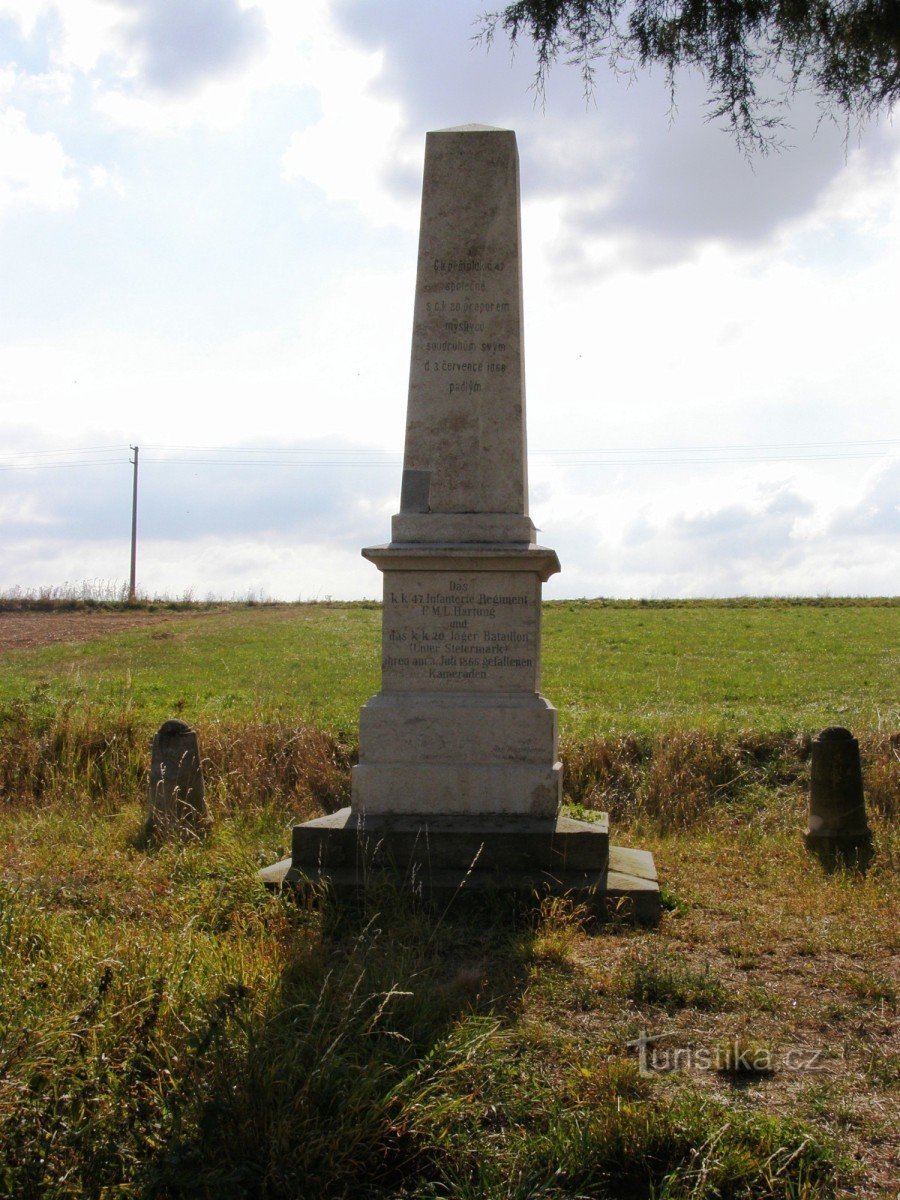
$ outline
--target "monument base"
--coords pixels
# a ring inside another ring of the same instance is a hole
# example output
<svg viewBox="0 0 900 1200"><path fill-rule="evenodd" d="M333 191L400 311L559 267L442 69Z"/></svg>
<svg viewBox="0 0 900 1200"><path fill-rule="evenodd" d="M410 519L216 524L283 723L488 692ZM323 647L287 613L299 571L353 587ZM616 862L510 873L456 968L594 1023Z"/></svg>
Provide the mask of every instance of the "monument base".
<svg viewBox="0 0 900 1200"><path fill-rule="evenodd" d="M428 692L379 692L364 705L360 714L360 763L352 769L352 808L370 814L408 813L494 815L552 818L559 810L562 798L562 767L557 758L557 716L552 704L536 693L442 693Z"/></svg>
<svg viewBox="0 0 900 1200"><path fill-rule="evenodd" d="M426 902L446 903L458 895L500 893L520 896L565 895L589 905L600 917L613 914L645 924L655 924L660 916L659 887L651 853L609 845L606 814L591 823L560 815L554 818L399 814L360 814L346 808L294 828L291 856L259 872L266 886L306 893L325 883L339 898L353 900L379 884L392 884Z"/></svg>

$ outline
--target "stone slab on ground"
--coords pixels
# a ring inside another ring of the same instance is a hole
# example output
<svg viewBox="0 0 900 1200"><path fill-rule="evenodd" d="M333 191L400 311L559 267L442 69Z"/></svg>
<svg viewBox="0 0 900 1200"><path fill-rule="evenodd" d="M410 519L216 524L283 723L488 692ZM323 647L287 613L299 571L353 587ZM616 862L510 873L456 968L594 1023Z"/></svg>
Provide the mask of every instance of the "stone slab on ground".
<svg viewBox="0 0 900 1200"><path fill-rule="evenodd" d="M609 852L607 814L599 814L597 821L580 821L566 815L540 818L452 814L361 814L347 807L293 828L292 858L298 870L342 867L391 865L402 874L414 869L488 872L525 870L594 871L605 868Z"/></svg>
<svg viewBox="0 0 900 1200"><path fill-rule="evenodd" d="M379 868L338 867L326 871L316 867L293 871L290 856L260 871L259 876L269 889L294 891L299 896L307 896L319 887L329 887L339 900L354 902L373 887L394 885L428 902L445 905L466 895L496 895L528 900L546 895L568 896L580 903L587 904L600 919L611 917L651 926L659 922L661 912L659 888L655 866L650 851L614 846L609 847L608 865L602 870L553 872L518 869L511 873L496 871L431 870L430 875L418 870L407 876Z"/></svg>

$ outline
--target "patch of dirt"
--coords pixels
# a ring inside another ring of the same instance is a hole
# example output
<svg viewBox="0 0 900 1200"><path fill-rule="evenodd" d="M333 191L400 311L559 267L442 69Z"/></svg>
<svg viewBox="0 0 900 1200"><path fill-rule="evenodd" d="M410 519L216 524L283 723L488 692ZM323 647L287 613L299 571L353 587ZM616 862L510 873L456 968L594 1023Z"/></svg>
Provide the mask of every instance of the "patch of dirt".
<svg viewBox="0 0 900 1200"><path fill-rule="evenodd" d="M201 614L174 611L170 612L51 611L45 612L23 611L19 612L0 612L0 654L9 651L59 643L83 642L131 628L174 623L192 619ZM165 629L157 636L166 636Z"/></svg>

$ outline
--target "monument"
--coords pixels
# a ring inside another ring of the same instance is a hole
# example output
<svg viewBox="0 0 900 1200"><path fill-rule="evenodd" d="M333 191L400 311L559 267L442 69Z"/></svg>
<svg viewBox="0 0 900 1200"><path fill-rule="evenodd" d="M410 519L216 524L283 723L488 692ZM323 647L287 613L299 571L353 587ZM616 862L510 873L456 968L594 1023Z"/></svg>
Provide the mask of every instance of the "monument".
<svg viewBox="0 0 900 1200"><path fill-rule="evenodd" d="M353 769L351 807L294 828L291 859L266 869L265 879L290 885L326 877L338 888L362 886L379 867L434 895L461 888L569 891L627 901L641 920L658 916L658 888L650 854L610 849L605 813L590 823L561 816L562 768L558 760L557 711L540 693L541 584L560 569L555 551L538 545L528 512L518 157L514 132L479 126L466 126L427 134L400 512L392 520L391 542L362 552L383 574L382 685L361 710L359 764Z"/></svg>

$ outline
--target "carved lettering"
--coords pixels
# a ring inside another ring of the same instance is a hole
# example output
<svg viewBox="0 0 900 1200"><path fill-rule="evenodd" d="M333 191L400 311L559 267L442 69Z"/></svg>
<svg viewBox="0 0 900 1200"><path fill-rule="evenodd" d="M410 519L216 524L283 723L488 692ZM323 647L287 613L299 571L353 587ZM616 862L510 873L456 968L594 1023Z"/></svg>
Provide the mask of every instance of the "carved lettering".
<svg viewBox="0 0 900 1200"><path fill-rule="evenodd" d="M539 635L539 585L530 573L409 573L405 579L386 578L384 622L383 682L384 690L449 689L536 691ZM397 657L396 646L410 646L415 654L407 658Z"/></svg>

